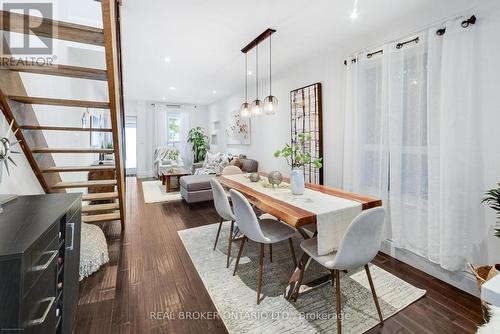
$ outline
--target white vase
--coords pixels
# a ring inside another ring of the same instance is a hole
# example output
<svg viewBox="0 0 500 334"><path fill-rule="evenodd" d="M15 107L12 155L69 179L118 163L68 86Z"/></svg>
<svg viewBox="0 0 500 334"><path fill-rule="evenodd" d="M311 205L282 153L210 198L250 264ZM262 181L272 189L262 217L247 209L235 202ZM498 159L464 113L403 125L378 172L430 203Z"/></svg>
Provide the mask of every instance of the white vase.
<svg viewBox="0 0 500 334"><path fill-rule="evenodd" d="M291 188L292 194L297 195L301 195L303 194L305 190L305 186L304 175L303 170L299 168L294 168L293 170L292 168L291 179Z"/></svg>

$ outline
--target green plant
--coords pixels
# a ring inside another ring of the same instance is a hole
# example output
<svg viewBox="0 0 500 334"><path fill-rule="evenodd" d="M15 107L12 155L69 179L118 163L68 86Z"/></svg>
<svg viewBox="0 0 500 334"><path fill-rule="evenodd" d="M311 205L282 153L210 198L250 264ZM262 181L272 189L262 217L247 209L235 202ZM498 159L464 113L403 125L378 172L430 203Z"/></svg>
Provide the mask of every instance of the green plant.
<svg viewBox="0 0 500 334"><path fill-rule="evenodd" d="M483 200L482 203L486 203L490 208L496 211L497 217L500 221L500 184L498 184L499 188L493 189L490 190L486 192L486 196ZM495 227L495 236L500 237L500 228L498 227L496 229ZM498 226L498 222L497 221L497 226Z"/></svg>
<svg viewBox="0 0 500 334"><path fill-rule="evenodd" d="M203 161L209 149L209 139L205 132L203 128L199 127L195 127L189 131L187 141L191 146L193 152L194 158L195 163Z"/></svg>
<svg viewBox="0 0 500 334"><path fill-rule="evenodd" d="M311 141L311 134L299 133L296 140L292 141L291 145L287 143L281 150L277 150L274 154L275 158L281 157L285 158L288 164L293 168L300 167L306 164L312 163L317 168L322 168L322 157L313 160L309 152L305 152L305 144Z"/></svg>
<svg viewBox="0 0 500 334"><path fill-rule="evenodd" d="M165 159L172 160L177 160L180 154L180 153L179 149L169 149L165 155Z"/></svg>
<svg viewBox="0 0 500 334"><path fill-rule="evenodd" d="M106 149L113 149L113 143L109 142L111 143L107 143L106 145Z"/></svg>

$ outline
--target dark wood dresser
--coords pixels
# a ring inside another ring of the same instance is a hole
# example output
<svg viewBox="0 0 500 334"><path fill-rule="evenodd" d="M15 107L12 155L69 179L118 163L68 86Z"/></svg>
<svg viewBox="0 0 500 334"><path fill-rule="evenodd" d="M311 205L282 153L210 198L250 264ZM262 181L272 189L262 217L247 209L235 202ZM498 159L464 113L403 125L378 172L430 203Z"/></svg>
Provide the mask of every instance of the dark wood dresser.
<svg viewBox="0 0 500 334"><path fill-rule="evenodd" d="M74 328L78 296L81 217L81 194L49 194L46 195L21 196L3 205L4 212L0 214L0 333L72 333Z"/></svg>

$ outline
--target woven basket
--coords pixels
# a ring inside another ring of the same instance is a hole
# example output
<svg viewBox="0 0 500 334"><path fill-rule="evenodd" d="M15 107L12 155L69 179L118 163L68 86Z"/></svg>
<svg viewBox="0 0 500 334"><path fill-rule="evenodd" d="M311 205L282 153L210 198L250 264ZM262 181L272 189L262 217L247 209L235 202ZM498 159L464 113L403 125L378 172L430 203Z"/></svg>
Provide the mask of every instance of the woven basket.
<svg viewBox="0 0 500 334"><path fill-rule="evenodd" d="M495 276L500 273L500 264L492 265L486 265L475 267L468 263L469 268L476 278L478 290L481 294L481 286L487 281ZM481 299L481 304L483 317L486 323L489 321L489 310L488 312L489 307L487 302Z"/></svg>

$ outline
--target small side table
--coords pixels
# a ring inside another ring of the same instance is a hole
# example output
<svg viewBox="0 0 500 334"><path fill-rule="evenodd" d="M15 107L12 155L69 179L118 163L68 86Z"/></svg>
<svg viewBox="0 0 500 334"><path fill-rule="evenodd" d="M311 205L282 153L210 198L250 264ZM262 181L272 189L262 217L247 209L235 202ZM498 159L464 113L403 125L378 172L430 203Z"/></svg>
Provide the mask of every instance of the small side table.
<svg viewBox="0 0 500 334"><path fill-rule="evenodd" d="M166 187L166 192L170 192L174 190L180 190L180 177L188 175L191 175L191 173L184 169L178 168L174 168L174 169L163 172L161 176L162 184L167 186ZM177 186L173 187L172 184L172 178L177 178Z"/></svg>

